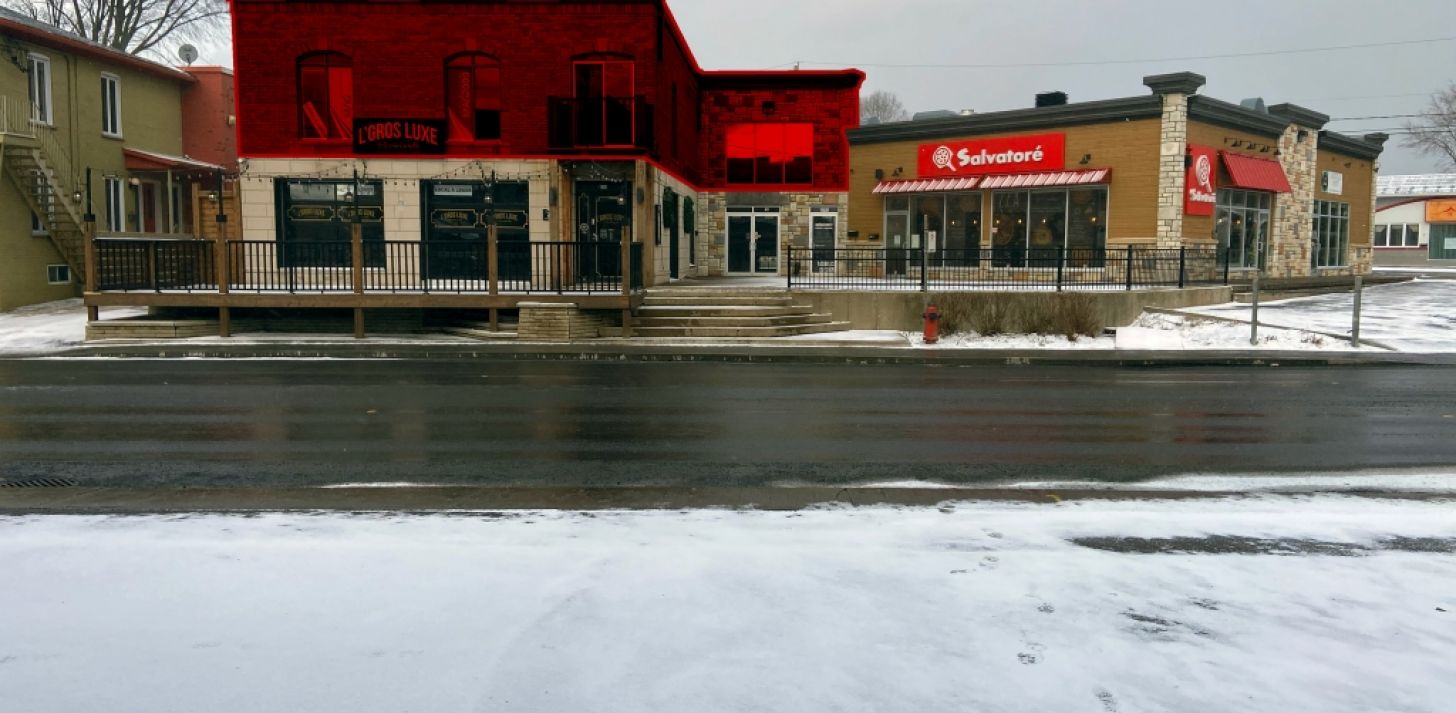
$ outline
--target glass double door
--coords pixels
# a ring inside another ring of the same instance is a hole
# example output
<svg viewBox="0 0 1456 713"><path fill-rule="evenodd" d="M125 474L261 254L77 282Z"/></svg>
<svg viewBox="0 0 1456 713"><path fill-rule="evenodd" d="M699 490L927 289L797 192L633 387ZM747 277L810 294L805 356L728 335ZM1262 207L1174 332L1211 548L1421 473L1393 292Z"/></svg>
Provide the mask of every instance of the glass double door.
<svg viewBox="0 0 1456 713"><path fill-rule="evenodd" d="M745 212L728 214L728 273L733 274L777 274L779 263L780 220L776 208L773 213Z"/></svg>

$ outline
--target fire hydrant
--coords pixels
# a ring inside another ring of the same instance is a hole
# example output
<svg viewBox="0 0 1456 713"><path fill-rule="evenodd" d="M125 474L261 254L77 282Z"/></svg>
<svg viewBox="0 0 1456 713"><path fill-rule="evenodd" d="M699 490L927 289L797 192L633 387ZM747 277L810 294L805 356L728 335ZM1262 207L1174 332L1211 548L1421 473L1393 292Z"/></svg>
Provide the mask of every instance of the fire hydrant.
<svg viewBox="0 0 1456 713"><path fill-rule="evenodd" d="M936 344L938 341L938 326L941 316L937 306L932 304L927 306L922 316L924 321L923 334L923 340L925 344Z"/></svg>

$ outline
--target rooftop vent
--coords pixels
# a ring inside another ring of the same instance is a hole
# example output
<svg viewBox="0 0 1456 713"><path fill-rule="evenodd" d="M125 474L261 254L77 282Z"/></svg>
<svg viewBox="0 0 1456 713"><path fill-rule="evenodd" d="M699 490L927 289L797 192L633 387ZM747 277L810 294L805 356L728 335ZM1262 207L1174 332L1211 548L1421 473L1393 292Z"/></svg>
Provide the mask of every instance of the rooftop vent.
<svg viewBox="0 0 1456 713"><path fill-rule="evenodd" d="M1064 92L1056 91L1054 92L1045 92L1037 94L1035 98L1035 106L1038 108L1058 106L1065 106L1068 102L1068 95Z"/></svg>
<svg viewBox="0 0 1456 713"><path fill-rule="evenodd" d="M1263 113L1268 113L1268 112L1264 99L1255 97L1257 98L1251 98L1245 99L1239 104L1244 108Z"/></svg>
<svg viewBox="0 0 1456 713"><path fill-rule="evenodd" d="M949 110L933 110L931 111L924 111L915 113L912 117L912 121L921 121L939 119L954 118L960 116L957 112Z"/></svg>

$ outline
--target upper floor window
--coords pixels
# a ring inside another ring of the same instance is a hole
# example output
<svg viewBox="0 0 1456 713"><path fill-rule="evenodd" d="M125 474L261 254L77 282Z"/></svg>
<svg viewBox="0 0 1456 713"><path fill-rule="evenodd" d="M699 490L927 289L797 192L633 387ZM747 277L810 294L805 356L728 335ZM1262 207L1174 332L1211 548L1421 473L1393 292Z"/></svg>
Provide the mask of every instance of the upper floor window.
<svg viewBox="0 0 1456 713"><path fill-rule="evenodd" d="M326 140L346 140L352 137L353 97L352 64L350 58L338 52L317 52L302 56L298 61L298 91L300 134L303 139Z"/></svg>
<svg viewBox="0 0 1456 713"><path fill-rule="evenodd" d="M785 185L796 184L809 184L813 182L813 125L805 123L776 123L772 124L741 124L728 127L726 148L727 160L727 179L730 184Z"/></svg>
<svg viewBox="0 0 1456 713"><path fill-rule="evenodd" d="M31 120L37 123L49 125L53 124L52 90L51 85L51 67L49 59L41 54L28 54L29 94Z"/></svg>
<svg viewBox="0 0 1456 713"><path fill-rule="evenodd" d="M452 56L446 63L446 90L450 140L459 141L497 140L501 138L501 121L500 72L499 63L492 57L478 52Z"/></svg>
<svg viewBox="0 0 1456 713"><path fill-rule="evenodd" d="M575 96L577 120L577 146L632 146L638 137L638 122L647 120L645 116L639 117L634 83L635 65L631 59L582 59L575 63Z"/></svg>
<svg viewBox="0 0 1456 713"><path fill-rule="evenodd" d="M107 136L116 137L121 137L120 81L117 76L104 73L101 77L102 133Z"/></svg>

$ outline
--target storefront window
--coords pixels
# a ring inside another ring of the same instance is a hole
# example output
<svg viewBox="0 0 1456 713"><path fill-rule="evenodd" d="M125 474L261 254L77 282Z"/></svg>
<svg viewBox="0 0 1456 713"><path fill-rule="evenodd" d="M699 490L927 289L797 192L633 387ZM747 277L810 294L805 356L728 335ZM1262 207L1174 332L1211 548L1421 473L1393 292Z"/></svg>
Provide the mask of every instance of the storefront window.
<svg viewBox="0 0 1456 713"><path fill-rule="evenodd" d="M943 265L978 265L980 260L981 218L981 194L955 194L947 196L947 217L943 256Z"/></svg>
<svg viewBox="0 0 1456 713"><path fill-rule="evenodd" d="M993 265L998 267L1009 266L1024 266L1028 232L1026 221L1029 204L1029 193L1022 191L993 192L993 208L991 238Z"/></svg>
<svg viewBox="0 0 1456 713"><path fill-rule="evenodd" d="M1312 263L1314 267L1341 267L1347 264L1346 259L1349 237L1349 204L1329 201L1315 201L1314 207Z"/></svg>
<svg viewBox="0 0 1456 713"><path fill-rule="evenodd" d="M1266 192L1230 189L1220 189L1217 195L1216 235L1218 239L1220 250L1224 251L1234 269L1262 269L1266 262L1270 227L1270 216L1273 203L1273 194Z"/></svg>
<svg viewBox="0 0 1456 713"><path fill-rule="evenodd" d="M813 124L741 124L728 127L726 151L727 161L727 176L729 184L786 185L812 184L813 180Z"/></svg>
<svg viewBox="0 0 1456 713"><path fill-rule="evenodd" d="M1061 264L1079 267L1100 266L1105 258L1108 194L1104 187L1063 190L1027 191L999 191L993 193L992 241L993 263L998 266L1022 266L1054 268Z"/></svg>
<svg viewBox="0 0 1456 713"><path fill-rule="evenodd" d="M298 60L298 91L300 136L305 139L326 140L347 140L352 136L353 100L352 65L349 57L338 52L318 52L305 55Z"/></svg>
<svg viewBox="0 0 1456 713"><path fill-rule="evenodd" d="M351 181L292 181L279 182L283 212L279 218L282 247L278 252L279 267L329 267L346 268L352 265L352 225L356 209L362 226L365 266L375 268L385 265L382 181L361 181L357 184L358 192L355 197L355 183Z"/></svg>
<svg viewBox="0 0 1456 713"><path fill-rule="evenodd" d="M496 59L481 53L470 53L454 56L447 61L446 73L447 91L447 113L449 121L449 138L454 141L477 141L496 140L501 137L500 69Z"/></svg>

